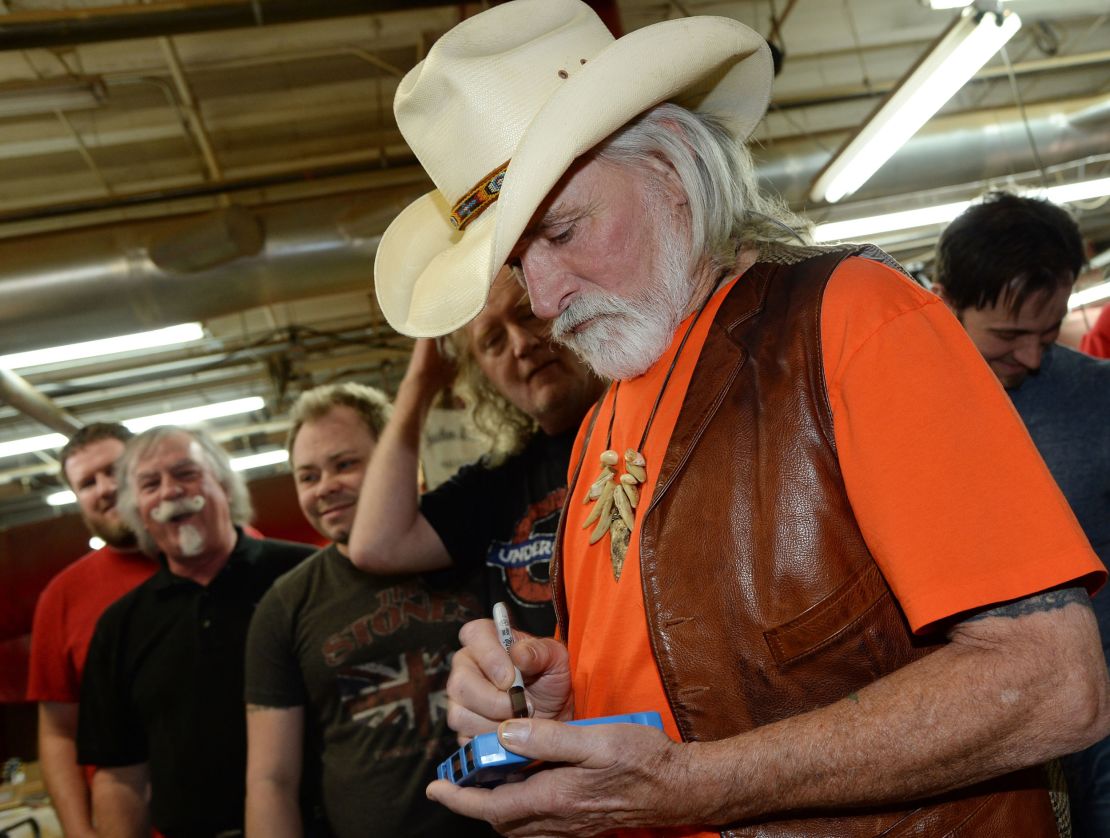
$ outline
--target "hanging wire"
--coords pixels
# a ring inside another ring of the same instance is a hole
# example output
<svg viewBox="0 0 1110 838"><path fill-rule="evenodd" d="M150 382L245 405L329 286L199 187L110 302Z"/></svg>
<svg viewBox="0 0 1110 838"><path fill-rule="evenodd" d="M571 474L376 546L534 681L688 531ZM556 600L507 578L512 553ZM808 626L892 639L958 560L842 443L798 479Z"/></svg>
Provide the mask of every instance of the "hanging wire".
<svg viewBox="0 0 1110 838"><path fill-rule="evenodd" d="M869 92L874 92L872 86L864 54L863 46L860 38L852 5L851 0L844 0L843 5L846 13L846 17L851 33L856 56L859 63L862 79L862 83L865 89Z"/></svg>
<svg viewBox="0 0 1110 838"><path fill-rule="evenodd" d="M1039 153L1035 138L1032 132L1024 101L1019 88L1013 66L1009 57L1007 48L1004 44L1000 51L1006 70L1012 94L1019 110L1021 122L1025 132L1033 158L1039 174L1042 186L1047 187L1049 183L1045 165Z"/></svg>

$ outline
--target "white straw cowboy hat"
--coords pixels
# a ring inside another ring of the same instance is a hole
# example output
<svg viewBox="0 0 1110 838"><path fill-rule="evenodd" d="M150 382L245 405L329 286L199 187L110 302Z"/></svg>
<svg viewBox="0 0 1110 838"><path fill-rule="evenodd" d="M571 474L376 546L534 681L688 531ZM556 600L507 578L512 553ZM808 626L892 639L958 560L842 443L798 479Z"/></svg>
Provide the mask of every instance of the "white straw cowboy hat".
<svg viewBox="0 0 1110 838"><path fill-rule="evenodd" d="M437 188L402 210L382 236L374 265L376 294L383 313L394 329L414 337L440 336L464 325L481 311L494 278L545 196L579 157L637 115L663 101L673 101L720 118L738 139L745 139L765 113L772 75L770 52L761 35L727 18L699 16L660 22L615 39L595 13L580 0L513 0L467 19L442 36L399 84L393 109L402 134Z"/></svg>

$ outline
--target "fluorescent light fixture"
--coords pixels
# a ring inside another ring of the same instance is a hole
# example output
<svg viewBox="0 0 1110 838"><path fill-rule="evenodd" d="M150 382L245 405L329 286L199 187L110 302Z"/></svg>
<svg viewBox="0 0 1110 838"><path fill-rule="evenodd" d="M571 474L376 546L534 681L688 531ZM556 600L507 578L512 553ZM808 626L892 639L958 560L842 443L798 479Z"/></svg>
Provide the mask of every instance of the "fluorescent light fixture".
<svg viewBox="0 0 1110 838"><path fill-rule="evenodd" d="M135 434L157 426L166 425L191 425L212 419L242 414L262 409L265 401L260 397L248 397L235 400L198 406L124 421L122 423Z"/></svg>
<svg viewBox="0 0 1110 838"><path fill-rule="evenodd" d="M931 50L898 86L845 147L834 156L819 175L810 194L812 199L833 203L855 192L967 82L1013 35L1021 26L1020 18L1010 10L997 13L969 8L962 13Z"/></svg>
<svg viewBox="0 0 1110 838"><path fill-rule="evenodd" d="M931 9L936 10L962 8L970 5L974 0L927 0L926 3Z"/></svg>
<svg viewBox="0 0 1110 838"><path fill-rule="evenodd" d="M156 330L73 344L23 352L0 356L0 368L17 369L62 362L68 363L82 359L191 342L203 338L203 329L199 323L186 323Z"/></svg>
<svg viewBox="0 0 1110 838"><path fill-rule="evenodd" d="M1101 302L1110 298L1110 282L1104 282L1097 285L1089 287L1074 293L1069 297L1068 304L1068 309L1070 310L1094 303Z"/></svg>
<svg viewBox="0 0 1110 838"><path fill-rule="evenodd" d="M0 117L50 114L56 111L69 111L99 107L107 98L106 89L100 77L84 76L11 82L0 84Z"/></svg>
<svg viewBox="0 0 1110 838"><path fill-rule="evenodd" d="M106 542L99 537L94 535L95 536L91 536L88 542L89 547L94 550L98 550L106 546Z"/></svg>
<svg viewBox="0 0 1110 838"><path fill-rule="evenodd" d="M1110 177L1050 187L1040 190L1033 190L1027 193L1032 196L1044 198L1055 203L1065 203L1076 202L1110 196Z"/></svg>
<svg viewBox="0 0 1110 838"><path fill-rule="evenodd" d="M948 223L974 202L970 201L961 201L917 209L819 224L815 226L814 237L817 242L851 240L859 237L925 226ZM1059 204L1089 200L1110 196L1110 177L1044 188L1018 190L1018 194L1042 198Z"/></svg>
<svg viewBox="0 0 1110 838"><path fill-rule="evenodd" d="M814 238L816 242L850 240L861 236L950 222L970 205L972 201L960 201L936 206L815 225Z"/></svg>
<svg viewBox="0 0 1110 838"><path fill-rule="evenodd" d="M65 490L56 492L46 496L45 501L51 506L62 506L72 504L78 502L75 493L69 490Z"/></svg>
<svg viewBox="0 0 1110 838"><path fill-rule="evenodd" d="M284 449L275 449L231 459L231 465L234 471L244 471L256 468L287 462L289 457L288 452Z"/></svg>
<svg viewBox="0 0 1110 838"><path fill-rule="evenodd" d="M261 397L248 397L240 399L206 405L126 420L121 423L134 433L139 433L153 427L172 424L177 425L192 425L211 419L243 414L261 409L266 405ZM61 448L67 442L67 437L58 433L54 433L0 443L0 458L46 450Z"/></svg>
<svg viewBox="0 0 1110 838"><path fill-rule="evenodd" d="M67 439L64 435L57 433L48 434L0 443L0 458L59 448L65 445Z"/></svg>

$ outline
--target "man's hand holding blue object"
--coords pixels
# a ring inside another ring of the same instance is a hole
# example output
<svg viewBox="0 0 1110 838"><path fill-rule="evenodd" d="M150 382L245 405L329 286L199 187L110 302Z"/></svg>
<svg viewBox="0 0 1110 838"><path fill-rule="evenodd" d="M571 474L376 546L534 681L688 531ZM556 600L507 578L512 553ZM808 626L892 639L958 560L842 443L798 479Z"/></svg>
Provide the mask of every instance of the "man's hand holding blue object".
<svg viewBox="0 0 1110 838"><path fill-rule="evenodd" d="M450 700L449 721L463 743L480 734L496 730L505 749L555 765L518 782L491 789L458 787L443 779L429 784L427 796L463 815L485 819L506 835L588 835L616 828L661 822L657 806L668 798L673 806L673 791L683 772L682 748L657 729L634 725L601 725L582 729L562 724L572 718L573 707L566 647L556 639L531 637L518 631L508 657L491 620L469 622L459 634L464 647L456 653L447 689ZM533 719L513 719L507 690L513 679L513 663L521 670Z"/></svg>

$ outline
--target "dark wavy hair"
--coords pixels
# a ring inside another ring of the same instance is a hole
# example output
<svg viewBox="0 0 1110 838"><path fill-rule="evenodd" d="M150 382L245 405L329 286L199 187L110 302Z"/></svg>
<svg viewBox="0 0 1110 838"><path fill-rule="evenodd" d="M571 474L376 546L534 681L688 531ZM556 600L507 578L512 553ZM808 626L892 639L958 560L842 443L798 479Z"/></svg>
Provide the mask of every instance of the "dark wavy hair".
<svg viewBox="0 0 1110 838"><path fill-rule="evenodd" d="M1066 210L1046 200L1019 196L1005 192L991 192L980 203L970 207L948 225L938 240L933 280L944 289L945 297L956 310L991 306L1001 302L1013 314L1031 298L1050 293L1073 284L1086 262L1083 240L1076 222Z"/></svg>

